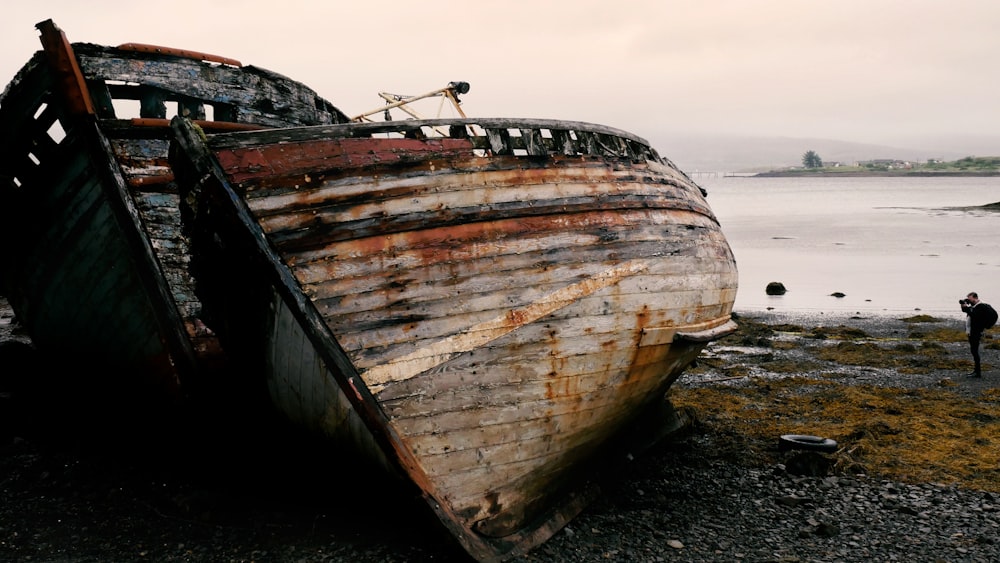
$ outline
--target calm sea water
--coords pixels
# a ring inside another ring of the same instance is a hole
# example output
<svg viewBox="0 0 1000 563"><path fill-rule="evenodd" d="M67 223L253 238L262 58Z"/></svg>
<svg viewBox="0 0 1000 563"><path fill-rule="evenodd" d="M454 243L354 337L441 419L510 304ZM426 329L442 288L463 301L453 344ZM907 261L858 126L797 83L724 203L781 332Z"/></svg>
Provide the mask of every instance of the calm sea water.
<svg viewBox="0 0 1000 563"><path fill-rule="evenodd" d="M1000 201L1000 178L810 178L694 177L708 192L708 198L735 253L741 284L735 304L736 312L770 310L793 313L904 314L961 315L957 301L971 291L978 291L982 300L1000 305L1000 213L969 208ZM782 296L766 296L765 287L771 281L783 282L789 292ZM841 298L830 296L837 291L846 294Z"/></svg>

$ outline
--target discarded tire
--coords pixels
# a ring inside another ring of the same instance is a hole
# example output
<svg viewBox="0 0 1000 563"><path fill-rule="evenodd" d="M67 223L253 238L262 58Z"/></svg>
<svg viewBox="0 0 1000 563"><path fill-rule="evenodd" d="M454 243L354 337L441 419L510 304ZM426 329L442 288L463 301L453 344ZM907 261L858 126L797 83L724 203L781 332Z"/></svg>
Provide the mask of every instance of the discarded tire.
<svg viewBox="0 0 1000 563"><path fill-rule="evenodd" d="M796 449L831 453L836 451L838 447L837 442L831 439L808 435L797 435L790 434L780 436L779 443L779 448L783 450Z"/></svg>

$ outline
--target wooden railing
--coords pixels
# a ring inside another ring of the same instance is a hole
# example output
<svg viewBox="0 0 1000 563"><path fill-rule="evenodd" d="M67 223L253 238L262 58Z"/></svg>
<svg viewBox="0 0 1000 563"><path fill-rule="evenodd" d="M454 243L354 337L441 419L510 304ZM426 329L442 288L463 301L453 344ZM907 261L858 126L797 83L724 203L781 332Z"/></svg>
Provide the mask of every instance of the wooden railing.
<svg viewBox="0 0 1000 563"><path fill-rule="evenodd" d="M346 124L272 130L266 133L276 141L300 142L323 137L330 138L400 137L409 138L447 138L468 140L476 151L492 155L541 156L556 154L571 156L595 156L625 158L635 162L648 161L667 163L646 141L625 131L590 123L558 120L491 118L450 118ZM238 137L227 138L225 134L216 136L210 143L214 146L237 146L244 142Z"/></svg>

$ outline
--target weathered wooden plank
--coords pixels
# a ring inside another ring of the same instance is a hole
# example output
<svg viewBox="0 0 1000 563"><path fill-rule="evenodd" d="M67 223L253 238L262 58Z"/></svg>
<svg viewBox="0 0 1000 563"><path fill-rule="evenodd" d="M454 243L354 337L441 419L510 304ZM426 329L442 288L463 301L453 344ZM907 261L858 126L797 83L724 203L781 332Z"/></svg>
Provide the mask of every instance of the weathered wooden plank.
<svg viewBox="0 0 1000 563"><path fill-rule="evenodd" d="M595 276L609 267L609 263L596 262L553 266L548 265L536 273L529 268L519 269L497 268L498 273L485 277L482 284L477 284L475 277L457 278L449 286L469 297L460 305L450 309L456 315L474 311L509 309L519 303L533 302L542 290L551 293L567 285ZM366 323L380 317L387 319L410 316L420 318L432 315L429 311L440 312L441 306L448 307L447 298L434 292L434 283L441 283L430 277L425 283L421 276L424 271L408 270L400 273L411 275L405 286L394 287L391 292L371 292L353 297L332 298L329 303L317 302L328 314L350 318L352 323ZM666 287L679 289L687 283L683 276L689 273L696 276L694 281L703 280L696 269L711 257L677 255L676 262L683 266L668 272L647 272L648 275L661 275L667 278L662 282ZM519 276L537 283L534 288L511 288L502 284L504 274ZM651 290L638 285L632 290L630 285L616 290L622 294L646 294ZM660 262L655 256L626 257L631 260L646 260L647 269ZM374 308L364 303L375 303ZM405 301L410 296L414 301ZM343 310L335 309L342 306Z"/></svg>
<svg viewBox="0 0 1000 563"><path fill-rule="evenodd" d="M674 225L690 225L692 237L700 237L703 225L715 231L717 227L704 222L684 222L683 211L659 213L654 211L629 209L618 212L604 211L571 214L564 219L542 216L525 216L521 218L505 218L494 221L481 221L468 225L439 225L416 232L387 232L379 236L368 237L336 244L324 240L312 242L313 248L281 248L288 261L296 265L327 260L318 271L322 277L322 268L336 269L343 260L368 256L382 267L403 268L415 267L429 262L442 263L462 261L463 255L502 255L521 252L539 252L574 247L584 247L595 242L606 244L633 225L638 229L643 224L663 224L668 221L675 221ZM347 267L356 267L359 261L346 262ZM665 231L660 238L671 238L670 233Z"/></svg>
<svg viewBox="0 0 1000 563"><path fill-rule="evenodd" d="M466 338L484 340L482 346L486 346L490 339L505 336L504 344L511 346L541 338L544 343L554 338L564 340L581 337L581 330L574 327L575 322L592 328L586 334L607 335L609 341L625 341L622 327L634 324L639 319L650 327L677 326L677 317L709 315L718 310L716 306L686 306L681 311L661 307L657 295L644 301L641 296L636 296L627 305L636 309L615 314L600 314L602 301L595 297L591 309L573 306L545 317L542 322L520 326L515 335L495 334L489 331L475 331L476 323L483 323L500 315L477 314L460 316L451 322L442 321L427 327L413 323L411 339L400 338L407 333L406 328L387 327L381 330L370 329L367 337L347 323L331 323L344 347L356 355L358 366L368 367L406 358L432 357L441 354L432 352L440 342L453 340L464 334ZM583 342L576 340L563 345L567 355L583 346ZM644 303L649 306L648 311L642 308Z"/></svg>
<svg viewBox="0 0 1000 563"><path fill-rule="evenodd" d="M28 303L45 303L33 314L25 317L39 346L62 350L63 354L79 357L81 361L110 362L124 370L149 368L145 358L163 356L162 343L153 339L140 340L137 336L147 334L149 325L155 325L148 304L137 295L116 290L136 283L129 269L119 266L132 260L128 248L122 244L120 229L109 208L98 179L88 175L92 165L89 159L75 152L78 143L71 137L64 140L64 149L75 158L62 162L50 161L45 164L50 174L65 173L58 179L54 178L45 192L32 185L37 213L46 217L28 220L36 225L21 234L44 228L49 230L31 236L31 243L20 249L23 259L14 265L26 286L9 297L21 311L28 311ZM105 307L109 300L130 311L129 315L119 315L120 309ZM102 355L109 344L117 353L113 359ZM34 263L34 255L48 256L48 260ZM61 288L73 288L68 293Z"/></svg>
<svg viewBox="0 0 1000 563"><path fill-rule="evenodd" d="M452 494L466 494L482 498L483 487L469 487L469 482L478 480L457 473L491 473L503 482L532 470L527 467L543 465L550 459L567 456L574 448L601 442L607 437L615 433L641 412L637 402L620 404L612 411L602 409L600 405L582 405L580 409L547 417L543 421L533 420L534 424L512 425L474 426L474 412L465 428L451 432L442 440L441 435L420 435L409 440L420 456L429 475L451 481L449 489ZM594 419L603 421L599 429L593 429ZM630 396L643 394L643 390L636 390ZM533 428L532 435L525 435L529 428ZM504 471L515 475L504 475Z"/></svg>
<svg viewBox="0 0 1000 563"><path fill-rule="evenodd" d="M236 184L260 176L263 169L267 177L279 177L285 175L315 174L328 169L362 168L377 164L387 164L413 162L423 163L432 159L444 159L452 155L468 155L472 148L468 140L443 138L422 140L410 139L333 139L308 143L283 144L259 147L252 151L233 152L225 149L216 154L220 164Z"/></svg>
<svg viewBox="0 0 1000 563"><path fill-rule="evenodd" d="M422 138L436 136L436 132L446 129L450 132L464 127L465 133L455 137L469 140L481 156L528 155L528 138L541 144L534 149L537 153L551 155L560 154L632 160L636 162L649 161L666 163L646 142L625 132L591 124L576 122L553 122L544 120L466 119L441 119L384 123L368 123L342 127L334 126L320 130L276 132L257 146L279 142L292 143L322 137L399 136L409 138ZM245 145L239 137L213 140L213 146L218 150L241 147ZM614 142L598 142L599 138L609 138ZM528 135L523 134L529 130L538 130Z"/></svg>
<svg viewBox="0 0 1000 563"><path fill-rule="evenodd" d="M364 195L380 200L395 196L405 198L427 192L444 193L463 189L463 184L475 187L487 180L496 185L511 184L532 185L553 177L566 182L603 182L612 179L634 183L645 183L672 187L686 192L692 189L690 183L676 170L663 171L664 166L654 162L614 167L597 160L590 161L564 157L553 157L543 166L531 166L508 169L499 166L501 158L485 159L459 150L449 154L437 153L433 170L418 162L395 166L393 175L373 186L366 175L357 175L356 171L324 164L323 168L292 171L283 175L264 173L284 163L272 164L259 152L239 154L251 164L240 171L242 180L254 180L245 193L249 203L262 213L260 198L279 198L287 193L290 200L274 199L274 207L286 210L298 205L313 205L325 200L335 202L338 198L357 204L357 196ZM491 197L504 197L505 191L498 190ZM275 145L280 157L284 145ZM343 159L339 152L327 158ZM477 174L472 182L465 174ZM590 186L595 193L606 191ZM323 156L314 156L312 160L321 160ZM513 164L518 158L508 158ZM645 177L636 174L645 172Z"/></svg>
<svg viewBox="0 0 1000 563"><path fill-rule="evenodd" d="M267 382L274 405L288 414L289 419L310 431L327 437L332 444L351 447L351 451L372 463L388 469L391 465L357 411L345 395L303 326L279 295L275 294L270 297L275 314L265 339L267 371L269 375Z"/></svg>
<svg viewBox="0 0 1000 563"><path fill-rule="evenodd" d="M475 416L478 425L505 424L528 418L530 413L543 413L548 416L576 410L581 394L598 392L606 387L632 379L643 380L638 371L623 380L624 367L634 365L637 371L652 367L660 369L675 363L686 366L697 352L698 348L689 344L669 344L649 348L653 355L643 353L647 348L604 350L598 343L585 355L546 356L542 345L517 349L517 354L505 357L483 351L462 356L441 368L407 381L388 385L380 395L394 418L409 418L412 432L443 432L451 428L447 419L458 425L469 415ZM432 396L425 392L428 378L433 378L436 391ZM526 367L529 363L538 364L534 369ZM468 400L476 407L470 410ZM455 405L467 405L464 410Z"/></svg>
<svg viewBox="0 0 1000 563"><path fill-rule="evenodd" d="M561 343L569 337L556 330L548 334L540 334L538 339L531 341L526 333L517 339L497 340L490 346L483 346L449 358L433 368L385 383L387 397L413 395L418 396L422 385L425 389L429 377L434 379L436 393L443 393L453 388L491 389L495 386L513 386L521 391L530 388L544 397L546 392L576 388L577 383L567 384L562 378L570 376L580 377L584 380L579 385L586 387L591 368L604 369L606 373L620 365L618 360L624 358L637 367L661 361L664 357L645 358L639 345L641 334L632 335L624 344L616 344L622 338L616 333L589 333L574 337L573 345ZM537 363L536 372L521 366L528 361ZM690 349L690 345L679 345L678 351ZM503 392L497 391L496 400L502 400ZM444 404L436 406L444 410Z"/></svg>
<svg viewBox="0 0 1000 563"><path fill-rule="evenodd" d="M662 237L651 236L647 242L643 235L650 227L628 224L621 231L606 230L603 234L561 233L517 240L477 243L464 249L443 247L431 260L422 259L427 253L423 250L388 246L393 251L368 254L347 249L329 253L335 262L300 261L299 255L289 255L288 259L302 285L317 301L352 295L360 299L367 299L363 294L381 286L395 288L386 298L396 301L404 297L420 303L424 294L441 296L432 284L445 282L456 291L469 291L471 283L482 292L509 285L508 274L536 276L540 280L576 275L584 276L597 271L602 263L610 263L609 256L631 259L649 257L652 272L677 273L678 267L662 265L662 256L676 256L679 263L692 262L691 266L701 266L699 261L708 258L702 254L702 247L715 241L707 230L691 229L688 239L661 230ZM472 248L481 249L479 254L472 253ZM344 312L352 312L346 303Z"/></svg>
<svg viewBox="0 0 1000 563"><path fill-rule="evenodd" d="M126 55L120 49L84 44L74 44L84 74L92 79L112 79L141 85L145 91L161 90L166 99L200 100L208 104L221 104L223 110L231 112L234 121L254 123L270 126L288 125L291 117L297 123L346 123L350 119L306 86L267 70L252 66L236 67L209 64L198 60L167 56L154 53L130 53ZM116 92L117 97L130 97L137 100L143 97L139 87L130 88L134 93L126 94L126 86Z"/></svg>
<svg viewBox="0 0 1000 563"><path fill-rule="evenodd" d="M415 314L408 318L400 318L396 323L387 318L381 322L351 322L351 318L337 319L336 323L329 323L340 331L339 338L343 347L357 353L360 365L383 362L416 354L420 351L434 349L439 341L448 341L457 346L460 335L469 340L488 340L507 334L505 330L493 326L498 319L517 316L533 302L527 302L519 306L515 303L506 308L484 309L443 318L429 314ZM623 295L607 293L584 298L544 315L544 322L558 327L559 322L586 322L599 324L612 299L619 314L610 318L631 325L640 317L651 326L659 326L685 314L698 314L706 312L692 304L684 303L696 292L677 292L677 295L661 293L649 295L639 294ZM507 330L524 331L527 325L518 323ZM434 312L440 313L448 310L447 303L443 302ZM427 356L436 355L428 351Z"/></svg>
<svg viewBox="0 0 1000 563"><path fill-rule="evenodd" d="M323 243L400 231L406 232L434 217L440 226L459 225L488 220L496 221L508 218L542 217L571 213L602 212L613 208L621 211L655 209L698 211L696 207L661 190L607 195L588 194L585 186L580 194L554 194L548 198L543 186L535 186L536 191L520 193L516 190L504 196L506 201L491 201L489 194L497 188L488 188L463 194L464 199L457 199L454 194L446 197L432 196L405 201L395 200L344 210L334 208L313 210L307 214L298 213L284 216L272 216L262 220L263 227L273 235L274 242L290 252ZM378 209L394 214L392 219L383 219Z"/></svg>
<svg viewBox="0 0 1000 563"><path fill-rule="evenodd" d="M700 229L692 229L690 243L681 245L670 231L663 231L662 245L654 236L646 243L643 234L646 228L638 225L633 229L608 238L601 246L585 244L597 242L599 237L560 233L523 240L477 242L465 248L442 249L436 261L421 260L424 253L397 247L394 253L365 254L342 251L329 253L337 259L326 262L303 262L295 255L289 257L298 278L316 299L369 292L380 286L394 288L388 295L410 295L419 302L424 292L435 295L433 284L442 283L464 290L470 289L461 285L477 277L476 272L486 272L480 285L485 292L507 273L535 270L541 275L551 269L576 269L580 276L592 271L611 256L626 256L630 259L646 256L657 259L650 262L651 272L668 273L678 271L673 265L664 265L663 257L675 255L681 263L698 258L708 259L700 246L715 243L717 238ZM645 251L633 249L640 245L653 247ZM324 275L329 275L329 281L322 281ZM473 252L474 247L482 251L478 254Z"/></svg>
<svg viewBox="0 0 1000 563"><path fill-rule="evenodd" d="M463 450L424 458L430 472L441 471L435 477L449 493L449 500L463 511L481 509L476 518L487 517L489 508L495 502L521 502L522 497L541 498L554 492L540 485L538 481L553 483L542 476L548 474L549 479L575 465L586 452L612 435L614 430L632 417L616 422L613 416L603 432L582 434L569 431L555 431L535 439L507 442L491 447ZM487 493L473 484L482 482L499 483ZM482 437L486 443L490 443L490 437Z"/></svg>
<svg viewBox="0 0 1000 563"><path fill-rule="evenodd" d="M652 208L693 209L703 214L707 207L704 202L692 201L686 189L652 182L640 182L606 174L578 175L563 175L553 171L547 174L529 173L492 174L464 168L447 175L430 174L417 186L382 183L339 184L326 188L327 184L319 182L299 184L299 188L290 193L273 191L266 197L259 195L248 201L269 233L296 228L295 217L305 211L324 214L330 222L341 222L370 217L381 217L387 214L429 212L457 214L470 207L489 205L491 211L501 212L511 204L520 203L522 207L545 205L549 202L566 205L606 202L605 208L616 208L632 199ZM594 190L594 182L619 182L619 188L613 191ZM269 210L280 210L283 215L277 215Z"/></svg>
<svg viewBox="0 0 1000 563"><path fill-rule="evenodd" d="M509 309L515 304L534 301L531 291L544 291L551 293L575 280L591 276L609 267L608 263L581 263L547 268L541 271L529 269L516 270L504 269L483 278L481 284L473 277L456 278L449 286L469 299L449 309L455 315L486 308L494 310ZM368 291L328 296L308 287L302 288L314 296L314 302L324 315L345 319L343 324L366 323L381 319L421 317L440 312L442 307L448 307L447 298L440 295L440 290L435 292L436 281L432 278L428 281L412 281L392 292ZM679 292L695 287L695 282L718 282L712 272L694 272L688 277L683 270L661 274L649 272L622 280L621 295L649 295L651 299L658 293ZM533 286L514 293L504 282L504 275L515 275ZM701 263L700 258L688 261L690 272ZM486 299L493 300L497 303L491 307ZM502 291L504 297L493 297Z"/></svg>
<svg viewBox="0 0 1000 563"><path fill-rule="evenodd" d="M497 424L522 423L527 420L579 410L586 397L621 384L623 375L635 361L637 347L603 350L598 346L599 353L545 357L543 345L525 347L506 357L489 350L464 355L438 369L405 381L387 385L380 397L389 415L396 419L418 419L405 422L414 426L407 429L413 433L458 430L474 416L478 426ZM430 378L434 379L435 391L433 395L420 396ZM525 367L525 362L537 362L534 368ZM551 339L542 342L551 346Z"/></svg>

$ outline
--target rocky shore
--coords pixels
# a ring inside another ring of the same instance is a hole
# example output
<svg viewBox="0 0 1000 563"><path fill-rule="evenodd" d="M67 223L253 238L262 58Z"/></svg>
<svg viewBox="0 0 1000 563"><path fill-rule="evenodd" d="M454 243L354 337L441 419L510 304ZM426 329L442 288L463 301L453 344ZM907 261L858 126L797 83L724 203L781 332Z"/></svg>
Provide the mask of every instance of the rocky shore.
<svg viewBox="0 0 1000 563"><path fill-rule="evenodd" d="M944 389L951 400L995 403L1000 360L996 345L984 349L985 378L965 379L966 344L953 339L934 351L952 362L862 363L833 359L816 351L836 342L918 352L931 345L924 336L933 330L961 330L959 317L931 320L925 325L887 317L808 318L768 313L743 316L741 333L712 344L671 392L671 399L692 417L690 427L640 455L628 456L601 480L600 498L549 541L514 562L661 561L845 562L862 561L1000 561L1000 499L995 489L971 487L949 474L918 482L887 478L878 466L837 466L844 455L780 449L776 435L753 436L709 404L689 405L692 398L779 394L778 381L818 377L829 387ZM223 427L174 428L172 440L127 431L129 420L91 422L86 404L54 404L10 391L15 370L32 370L20 355L27 343L7 314L0 314L0 367L0 531L0 561L394 562L466 560L438 531L417 501L334 470L339 461L314 457L283 432L252 433L237 420ZM804 412L791 430L822 428ZM968 449L996 450L996 444L968 440ZM981 417L982 426L998 425L997 417ZM858 446L839 436L841 450ZM1000 478L996 465L982 470Z"/></svg>

